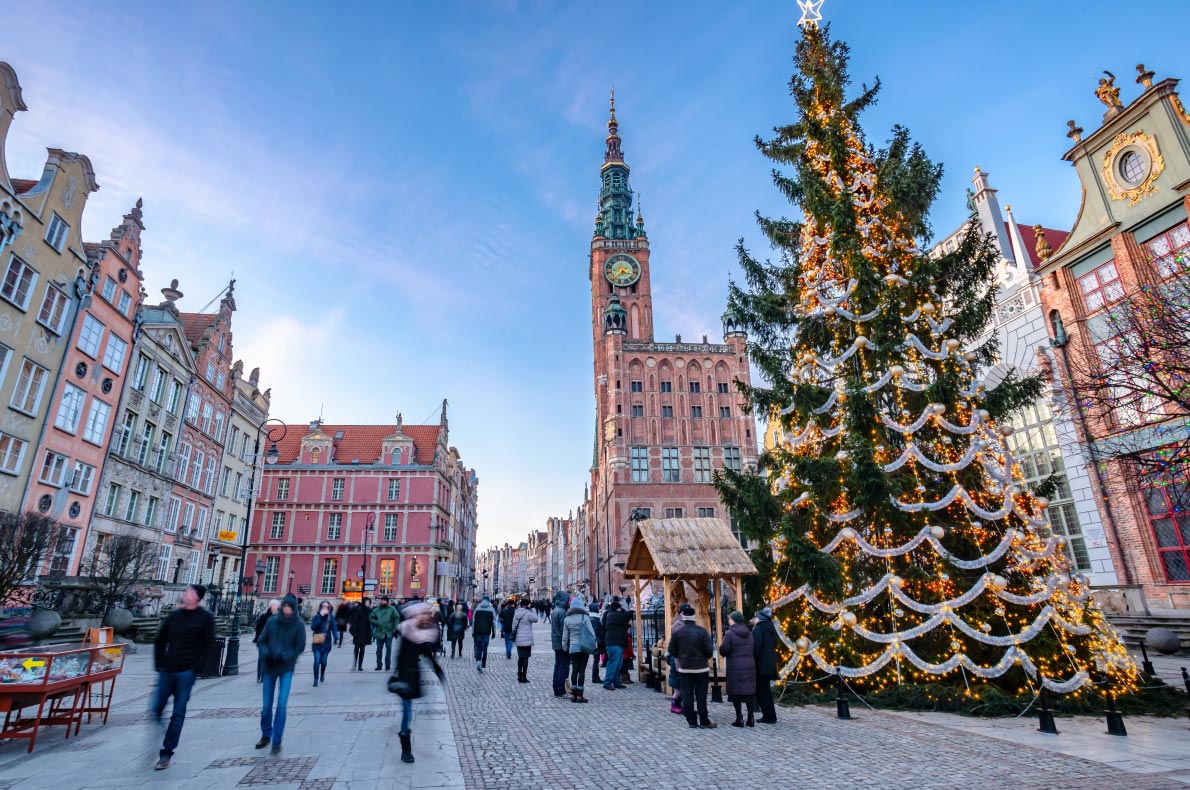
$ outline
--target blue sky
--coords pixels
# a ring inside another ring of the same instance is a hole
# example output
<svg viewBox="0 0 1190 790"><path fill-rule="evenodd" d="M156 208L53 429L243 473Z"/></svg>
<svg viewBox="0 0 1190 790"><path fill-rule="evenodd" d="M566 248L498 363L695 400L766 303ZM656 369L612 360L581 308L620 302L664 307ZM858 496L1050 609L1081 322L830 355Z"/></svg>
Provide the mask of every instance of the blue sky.
<svg viewBox="0 0 1190 790"><path fill-rule="evenodd" d="M47 145L89 154L102 187L86 208L84 234L100 241L140 195L145 199L145 270L152 301L172 277L181 279L185 309L201 309L234 274L237 279L236 353L273 388L274 413L299 429L321 411L330 422L435 421L442 397L450 398L451 440L480 477L479 546L515 540L579 505L591 458L593 399L586 258L595 209L609 86L615 85L623 146L651 235L657 338L721 336L719 321L739 236L762 251L752 213L787 213L751 140L793 117L787 90L798 10L790 2L437 2L336 3L292 2L26 4L6 10L1 58L17 69L30 110L19 115L10 135L7 160L14 176L38 178ZM882 141L894 122L906 125L948 172L933 224L945 234L965 217L964 194L973 166L981 166L1020 222L1069 229L1079 208L1079 184L1063 155L1067 118L1092 131L1104 109L1092 95L1102 68L1116 72L1125 102L1137 95L1134 65L1142 60L1162 78L1190 76L1177 46L1155 45L1149 31L1187 29L1190 3L1148 1L1141 12L1119 3L826 1L823 15L852 47L854 81L883 80L881 102L864 117L869 140Z"/></svg>

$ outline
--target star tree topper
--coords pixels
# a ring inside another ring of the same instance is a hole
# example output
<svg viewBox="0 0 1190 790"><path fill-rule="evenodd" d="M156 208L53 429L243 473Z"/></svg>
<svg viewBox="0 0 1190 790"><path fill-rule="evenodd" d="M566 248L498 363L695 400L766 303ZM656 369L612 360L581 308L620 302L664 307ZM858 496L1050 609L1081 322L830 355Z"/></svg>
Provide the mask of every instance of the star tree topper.
<svg viewBox="0 0 1190 790"><path fill-rule="evenodd" d="M798 0L798 5L802 12L802 15L798 22L798 27L809 25L817 28L818 22L822 20L822 16L820 10L825 0L819 0L815 3L814 0Z"/></svg>

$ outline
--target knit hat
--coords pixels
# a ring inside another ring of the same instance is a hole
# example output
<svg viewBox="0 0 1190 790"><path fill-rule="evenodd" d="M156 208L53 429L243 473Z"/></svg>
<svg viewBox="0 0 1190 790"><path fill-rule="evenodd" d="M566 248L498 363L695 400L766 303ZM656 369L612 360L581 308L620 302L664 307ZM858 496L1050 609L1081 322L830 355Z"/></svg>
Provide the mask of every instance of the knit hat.
<svg viewBox="0 0 1190 790"><path fill-rule="evenodd" d="M584 597L580 594L576 593L570 600L570 604L572 608L586 608L586 603Z"/></svg>
<svg viewBox="0 0 1190 790"><path fill-rule="evenodd" d="M745 621L744 615L738 610L730 613L729 617L733 622L738 623L744 623Z"/></svg>
<svg viewBox="0 0 1190 790"><path fill-rule="evenodd" d="M763 619L768 620L772 620L772 611L771 607L766 606L761 611L757 613L757 617Z"/></svg>
<svg viewBox="0 0 1190 790"><path fill-rule="evenodd" d="M695 609L689 604L683 604L679 611L679 613L684 620L693 621L695 618Z"/></svg>
<svg viewBox="0 0 1190 790"><path fill-rule="evenodd" d="M485 602L489 602L490 604L490 597L489 595L484 595L481 599Z"/></svg>
<svg viewBox="0 0 1190 790"><path fill-rule="evenodd" d="M592 601L589 605L588 609L592 613L598 614L599 610L599 606L596 602Z"/></svg>

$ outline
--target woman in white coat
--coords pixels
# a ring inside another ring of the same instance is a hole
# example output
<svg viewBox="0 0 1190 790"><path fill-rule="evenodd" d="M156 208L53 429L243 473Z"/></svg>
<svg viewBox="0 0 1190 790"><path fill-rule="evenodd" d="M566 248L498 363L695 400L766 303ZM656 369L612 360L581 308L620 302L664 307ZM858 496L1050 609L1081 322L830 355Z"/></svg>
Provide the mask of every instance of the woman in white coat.
<svg viewBox="0 0 1190 790"><path fill-rule="evenodd" d="M512 626L513 635L518 654L518 683L528 683L527 672L529 660L534 642L532 625L538 622L538 615L531 609L529 598L522 598L513 619Z"/></svg>

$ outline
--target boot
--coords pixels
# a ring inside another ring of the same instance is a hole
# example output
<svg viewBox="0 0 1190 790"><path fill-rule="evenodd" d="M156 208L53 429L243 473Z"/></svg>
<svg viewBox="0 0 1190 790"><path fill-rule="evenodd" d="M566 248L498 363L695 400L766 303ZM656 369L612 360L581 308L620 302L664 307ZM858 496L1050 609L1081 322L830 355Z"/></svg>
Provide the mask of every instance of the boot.
<svg viewBox="0 0 1190 790"><path fill-rule="evenodd" d="M584 691L582 687L574 688L572 687L573 702L578 703L586 703L589 701L584 698Z"/></svg>
<svg viewBox="0 0 1190 790"><path fill-rule="evenodd" d="M407 763L413 763L415 760L411 750L411 732L406 731L399 734L402 752L401 753L401 761Z"/></svg>
<svg viewBox="0 0 1190 790"><path fill-rule="evenodd" d="M734 727L744 727L744 722L742 714L742 708L741 703L737 701L738 702L734 702L735 714L735 719L730 725Z"/></svg>
<svg viewBox="0 0 1190 790"><path fill-rule="evenodd" d="M321 668L320 675L320 680L325 683L325 676L326 668L324 664Z"/></svg>
<svg viewBox="0 0 1190 790"><path fill-rule="evenodd" d="M754 712L751 710L749 710L747 715L746 726L749 727L755 727L755 723Z"/></svg>

